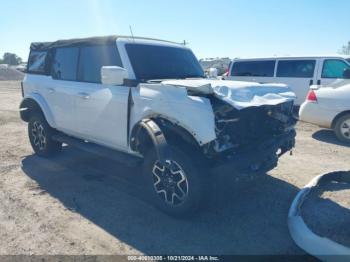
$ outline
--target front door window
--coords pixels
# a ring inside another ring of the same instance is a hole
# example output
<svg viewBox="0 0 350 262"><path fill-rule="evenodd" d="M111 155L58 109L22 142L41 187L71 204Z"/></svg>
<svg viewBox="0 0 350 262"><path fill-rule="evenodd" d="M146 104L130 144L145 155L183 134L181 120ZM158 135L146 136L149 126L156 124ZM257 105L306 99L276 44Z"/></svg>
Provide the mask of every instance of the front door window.
<svg viewBox="0 0 350 262"><path fill-rule="evenodd" d="M332 59L330 60L325 60L322 72L322 78L340 79L344 78L343 74L346 69L350 69L350 67L347 63L343 62L345 61Z"/></svg>

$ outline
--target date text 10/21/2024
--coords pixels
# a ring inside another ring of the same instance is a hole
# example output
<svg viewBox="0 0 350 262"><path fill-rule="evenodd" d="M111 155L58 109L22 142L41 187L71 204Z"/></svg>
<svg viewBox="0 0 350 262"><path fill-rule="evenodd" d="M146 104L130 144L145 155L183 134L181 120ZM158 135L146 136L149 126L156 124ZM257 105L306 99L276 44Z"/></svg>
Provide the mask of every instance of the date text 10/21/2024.
<svg viewBox="0 0 350 262"><path fill-rule="evenodd" d="M207 256L203 255L205 256L128 256L127 259L129 261L220 261L220 258L216 256Z"/></svg>

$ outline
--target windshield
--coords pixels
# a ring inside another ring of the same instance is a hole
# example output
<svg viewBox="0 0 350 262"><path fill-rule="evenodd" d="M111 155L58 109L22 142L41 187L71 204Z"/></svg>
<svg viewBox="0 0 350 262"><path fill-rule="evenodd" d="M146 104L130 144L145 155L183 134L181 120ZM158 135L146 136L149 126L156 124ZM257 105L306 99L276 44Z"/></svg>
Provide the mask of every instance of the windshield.
<svg viewBox="0 0 350 262"><path fill-rule="evenodd" d="M136 78L140 80L163 79L179 79L204 77L204 73L198 61L190 49L172 47L140 44L126 44L125 46L132 66L135 73Z"/></svg>
<svg viewBox="0 0 350 262"><path fill-rule="evenodd" d="M348 62L349 64L350 62L350 58L346 59Z"/></svg>

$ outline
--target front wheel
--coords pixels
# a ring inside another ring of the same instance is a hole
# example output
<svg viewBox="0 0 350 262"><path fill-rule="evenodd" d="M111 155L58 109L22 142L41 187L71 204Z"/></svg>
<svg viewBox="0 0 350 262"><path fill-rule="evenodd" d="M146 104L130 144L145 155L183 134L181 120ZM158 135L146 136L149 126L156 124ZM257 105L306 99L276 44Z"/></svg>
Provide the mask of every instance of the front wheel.
<svg viewBox="0 0 350 262"><path fill-rule="evenodd" d="M339 140L343 141L344 142L350 143L350 114L346 114L338 119L335 125L334 131Z"/></svg>
<svg viewBox="0 0 350 262"><path fill-rule="evenodd" d="M28 133L30 142L33 149L37 155L44 157L48 157L53 155L61 150L62 144L51 139L53 134L54 134L55 130L51 128L47 122L42 114L37 113L30 118L28 125Z"/></svg>
<svg viewBox="0 0 350 262"><path fill-rule="evenodd" d="M146 154L144 163L143 170L152 201L157 207L166 213L173 216L187 216L192 214L199 209L203 201L207 185L206 180L207 179L206 174L195 159L194 155L187 151L175 147L171 147L171 156L163 164L158 160L157 155L154 150L151 150Z"/></svg>

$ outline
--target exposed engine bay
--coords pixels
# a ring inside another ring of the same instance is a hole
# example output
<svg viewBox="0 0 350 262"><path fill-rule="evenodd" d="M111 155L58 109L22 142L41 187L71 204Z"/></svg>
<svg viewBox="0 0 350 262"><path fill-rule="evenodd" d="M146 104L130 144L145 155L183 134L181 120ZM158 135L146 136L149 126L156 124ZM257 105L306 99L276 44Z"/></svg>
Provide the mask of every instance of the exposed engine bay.
<svg viewBox="0 0 350 262"><path fill-rule="evenodd" d="M229 104L213 96L209 97L214 111L217 139L206 145L205 149L208 156L213 157L223 152L227 154L238 152L242 150L246 150L260 144L269 139L287 132L293 129L296 122L296 120L293 116L293 101L289 101L278 105L268 105L256 107L250 107L240 110L236 109Z"/></svg>

